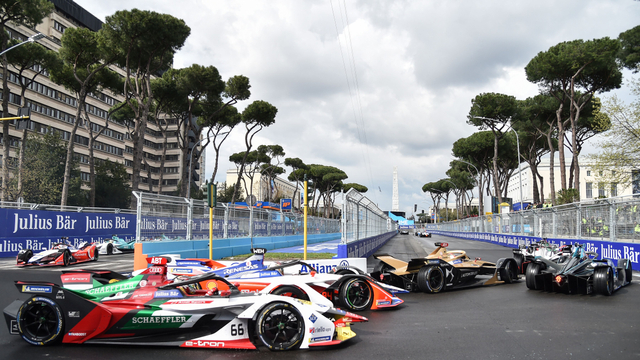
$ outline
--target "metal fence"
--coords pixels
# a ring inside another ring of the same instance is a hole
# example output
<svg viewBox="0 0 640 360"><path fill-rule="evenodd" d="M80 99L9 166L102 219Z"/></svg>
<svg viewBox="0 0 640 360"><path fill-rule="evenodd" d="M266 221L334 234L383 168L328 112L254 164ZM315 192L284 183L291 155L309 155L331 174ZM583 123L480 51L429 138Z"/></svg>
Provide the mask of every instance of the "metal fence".
<svg viewBox="0 0 640 360"><path fill-rule="evenodd" d="M135 214L135 210L114 208L86 207L52 205L20 202L0 201L0 208L24 210L58 211L67 212L88 213L92 213Z"/></svg>
<svg viewBox="0 0 640 360"><path fill-rule="evenodd" d="M428 225L432 229L461 232L478 232L508 234L555 238L579 238L610 241L622 241L627 242L640 241L640 198L636 195L592 200L545 208L541 208L469 218L451 222Z"/></svg>
<svg viewBox="0 0 640 360"><path fill-rule="evenodd" d="M391 219L385 212L381 210L370 200L359 192L352 188L347 193L343 193L342 228L342 243L346 243L363 239L386 233L395 229L395 223L393 226Z"/></svg>
<svg viewBox="0 0 640 360"><path fill-rule="evenodd" d="M137 202L137 212L138 224L136 228L136 237L139 241L152 240L178 240L209 239L209 208L206 201L172 196L159 195L148 193L134 192ZM302 234L304 229L304 218L302 214L255 208L230 204L220 204L213 210L213 238L224 238L278 236ZM307 234L339 233L340 229L340 222L336 219L329 219L309 216L307 220Z"/></svg>

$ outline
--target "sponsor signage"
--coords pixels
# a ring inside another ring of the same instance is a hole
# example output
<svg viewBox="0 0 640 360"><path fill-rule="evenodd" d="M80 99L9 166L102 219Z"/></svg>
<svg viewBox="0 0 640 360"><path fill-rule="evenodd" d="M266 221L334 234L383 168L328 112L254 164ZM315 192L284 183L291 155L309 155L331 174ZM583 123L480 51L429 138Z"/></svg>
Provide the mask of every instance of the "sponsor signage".
<svg viewBox="0 0 640 360"><path fill-rule="evenodd" d="M559 246L567 244L583 244L585 251L593 251L598 253L598 259L608 259L613 260L616 264L618 259L629 259L632 265L633 270L640 271L640 244L634 243L614 242L580 239L559 239L547 238L548 242ZM434 234L487 242L513 248L517 248L521 245L528 245L542 239L537 237L506 234L484 233L453 232L434 230Z"/></svg>
<svg viewBox="0 0 640 360"><path fill-rule="evenodd" d="M345 244L340 244L338 247L338 258L347 258L358 257L366 258L370 256L394 236L398 233L395 231L387 233Z"/></svg>
<svg viewBox="0 0 640 360"><path fill-rule="evenodd" d="M48 286L30 285L23 285L22 288L22 292L25 293L52 293L52 286Z"/></svg>
<svg viewBox="0 0 640 360"><path fill-rule="evenodd" d="M280 202L280 206L283 212L284 211L291 211L292 209L292 200L290 199L281 199Z"/></svg>

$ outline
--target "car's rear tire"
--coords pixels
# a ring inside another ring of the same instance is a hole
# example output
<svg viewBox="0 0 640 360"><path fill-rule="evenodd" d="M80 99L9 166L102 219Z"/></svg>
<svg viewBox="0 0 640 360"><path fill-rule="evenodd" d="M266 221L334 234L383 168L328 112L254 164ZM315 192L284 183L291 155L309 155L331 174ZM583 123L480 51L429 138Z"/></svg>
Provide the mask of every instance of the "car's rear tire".
<svg viewBox="0 0 640 360"><path fill-rule="evenodd" d="M298 348L301 344L305 334L305 326L304 321L299 311L291 304L279 302L275 302L266 306L260 313L257 319L255 332L262 343L272 351L281 351L290 350Z"/></svg>
<svg viewBox="0 0 640 360"><path fill-rule="evenodd" d="M99 251L97 247L98 246L94 246L92 252L93 250L93 261L98 261L99 257Z"/></svg>
<svg viewBox="0 0 640 360"><path fill-rule="evenodd" d="M106 249L107 255L112 255L113 253L113 246L110 242L107 246L107 251Z"/></svg>
<svg viewBox="0 0 640 360"><path fill-rule="evenodd" d="M614 283L613 280L613 270L608 266L604 267L599 267L594 270L593 278L593 282L594 292L608 296L610 296L613 292Z"/></svg>
<svg viewBox="0 0 640 360"><path fill-rule="evenodd" d="M341 284L339 292L339 303L346 308L352 311L361 311L368 310L372 305L374 296L372 287L366 280L359 278L353 278L346 281Z"/></svg>
<svg viewBox="0 0 640 360"><path fill-rule="evenodd" d="M18 331L24 340L33 345L41 346L54 344L60 341L64 335L64 319L61 308L53 301L47 298L41 297L30 297L20 308L18 312L17 319Z"/></svg>
<svg viewBox="0 0 640 360"><path fill-rule="evenodd" d="M444 273L441 267L437 265L423 266L419 271L417 277L418 288L422 291L428 293L438 293L444 289L445 281Z"/></svg>
<svg viewBox="0 0 640 360"><path fill-rule="evenodd" d="M540 290L536 287L535 276L539 274L541 270L541 266L539 263L531 262L527 267L526 276L525 274L527 288L533 290Z"/></svg>
<svg viewBox="0 0 640 360"><path fill-rule="evenodd" d="M309 298L308 295L302 290L296 287L292 286L282 286L278 288L271 292L271 294L276 295L291 297L302 300L307 300L308 302Z"/></svg>

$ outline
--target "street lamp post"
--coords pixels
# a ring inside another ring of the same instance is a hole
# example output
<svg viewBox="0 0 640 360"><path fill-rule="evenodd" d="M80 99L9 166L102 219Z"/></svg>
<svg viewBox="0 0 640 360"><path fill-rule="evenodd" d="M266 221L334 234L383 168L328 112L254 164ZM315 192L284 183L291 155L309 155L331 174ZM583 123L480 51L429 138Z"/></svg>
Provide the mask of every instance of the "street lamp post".
<svg viewBox="0 0 640 360"><path fill-rule="evenodd" d="M33 42L37 40L41 39L45 37L45 35L41 33L38 33L31 36L26 40L11 47L4 50L5 51L0 52L0 56L4 55L7 52L15 48L30 42Z"/></svg>

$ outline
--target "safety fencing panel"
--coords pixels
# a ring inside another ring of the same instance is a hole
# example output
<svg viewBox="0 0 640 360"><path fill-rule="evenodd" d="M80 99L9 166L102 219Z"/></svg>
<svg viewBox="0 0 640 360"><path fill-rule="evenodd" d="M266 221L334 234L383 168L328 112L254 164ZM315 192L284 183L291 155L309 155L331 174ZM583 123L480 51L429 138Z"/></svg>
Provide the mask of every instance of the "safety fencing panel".
<svg viewBox="0 0 640 360"><path fill-rule="evenodd" d="M640 195L635 195L591 200L551 207L539 208L507 213L487 215L455 221L428 225L428 229L461 232L477 232L497 234L509 234L547 238L574 238L618 242L640 242Z"/></svg>
<svg viewBox="0 0 640 360"><path fill-rule="evenodd" d="M343 194L342 239L343 244L380 235L396 229L390 218L385 212L381 210L370 200L359 192L352 188L348 192Z"/></svg>
<svg viewBox="0 0 640 360"><path fill-rule="evenodd" d="M136 240L141 241L166 240L194 240L209 239L209 227L210 209L205 200L192 199L146 193L134 192L137 201L137 210L139 225L136 231ZM263 209L239 205L227 204L220 204L213 210L212 232L213 238L264 237L269 236L281 236L302 234L304 229L304 217L300 214ZM328 219L309 216L307 220L308 234L315 234L336 233L340 231L340 222L336 219Z"/></svg>

